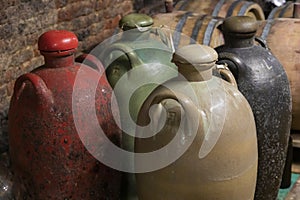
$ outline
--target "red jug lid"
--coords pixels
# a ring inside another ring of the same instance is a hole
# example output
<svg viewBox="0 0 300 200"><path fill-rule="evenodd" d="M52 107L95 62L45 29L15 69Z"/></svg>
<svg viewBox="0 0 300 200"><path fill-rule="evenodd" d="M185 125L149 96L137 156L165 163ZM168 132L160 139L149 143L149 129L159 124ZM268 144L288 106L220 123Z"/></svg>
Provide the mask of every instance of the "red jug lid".
<svg viewBox="0 0 300 200"><path fill-rule="evenodd" d="M38 49L41 51L49 52L66 51L70 50L75 49L78 47L78 39L76 35L72 32L64 30L51 30L44 33L39 37L38 42Z"/></svg>

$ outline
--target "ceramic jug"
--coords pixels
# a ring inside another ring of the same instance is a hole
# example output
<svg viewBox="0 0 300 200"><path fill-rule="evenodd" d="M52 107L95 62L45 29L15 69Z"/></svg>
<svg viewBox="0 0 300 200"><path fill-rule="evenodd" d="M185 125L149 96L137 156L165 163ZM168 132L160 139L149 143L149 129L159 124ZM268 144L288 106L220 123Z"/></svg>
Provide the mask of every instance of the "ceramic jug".
<svg viewBox="0 0 300 200"><path fill-rule="evenodd" d="M147 15L133 13L123 17L118 24L123 31L121 39L116 41L109 45L105 52L99 57L103 59L106 70L107 77L109 82L113 88L118 101L120 105L121 121L123 130L131 132L134 132L134 125L129 121L128 117L132 118L135 123L138 111L142 103L149 93L157 86L156 82L162 82L171 78L177 75L177 69L175 65L170 62L173 51L170 46L162 41L166 38L157 37L155 30L152 29L153 19ZM128 113L128 106L122 106L126 103L130 103ZM130 96L132 99L128 102Z"/></svg>
<svg viewBox="0 0 300 200"><path fill-rule="evenodd" d="M256 200L267 200L276 199L280 184L286 157L291 123L291 97L290 88L287 76L283 67L277 59L267 48L262 40L258 40L259 44L255 44L255 35L257 28L256 21L249 17L242 16L227 18L222 25L222 29L225 41L225 45L215 48L219 54L219 63L227 63L229 68L235 77L240 91L247 99L254 113L257 130L258 148L258 170L257 183L255 197Z"/></svg>
<svg viewBox="0 0 300 200"><path fill-rule="evenodd" d="M142 106L138 116L138 127L136 131L135 146L136 153L141 153L145 156L151 153L153 160L137 156L135 160L136 170L142 172L136 174L138 195L140 200L150 200L154 199L175 200L187 199L191 200L206 199L238 200L245 199L253 199L255 188L257 168L257 142L255 124L253 114L247 101L235 86L211 74L217 58L217 54L211 47L195 44L182 47L175 51L172 60L178 67L178 77L165 82L151 93Z"/></svg>
<svg viewBox="0 0 300 200"><path fill-rule="evenodd" d="M96 70L86 65L74 62L74 55L79 41L74 33L62 30L52 30L40 35L38 42L38 47L45 60L45 64L29 73L24 74L16 80L9 110L9 148L14 179L13 192L16 199L85 199L90 200L95 199L119 199L120 193L121 173L103 164L94 157L97 153L103 153L105 150L99 152L103 143L103 137L107 137L116 145L120 145L121 132L115 122L113 115L118 117L118 109L111 105L112 90L107 81L105 76L101 75L105 69L98 62ZM104 135L99 137L102 128Z"/></svg>
<svg viewBox="0 0 300 200"><path fill-rule="evenodd" d="M152 18L144 14L139 14L133 13L123 17L118 24L123 31L120 39L110 44L100 56L100 60L103 60L106 69L106 73L109 82L113 88L119 107L120 112L121 126L123 131L122 140L122 147L127 151L134 151L134 138L136 121L137 115L142 104L147 97L154 89L159 84L177 75L177 67L171 62L172 50L168 43L164 43L168 37L152 27L153 22ZM122 186L123 194L122 199L137 199L135 189L135 181L133 173L127 177L125 176ZM125 163L131 166L133 169L133 163Z"/></svg>

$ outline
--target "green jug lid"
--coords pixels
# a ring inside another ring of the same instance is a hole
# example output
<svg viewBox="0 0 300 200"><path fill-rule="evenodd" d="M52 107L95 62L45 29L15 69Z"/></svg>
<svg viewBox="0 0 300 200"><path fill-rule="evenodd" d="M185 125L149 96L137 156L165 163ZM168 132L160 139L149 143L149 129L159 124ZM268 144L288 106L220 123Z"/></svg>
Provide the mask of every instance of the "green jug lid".
<svg viewBox="0 0 300 200"><path fill-rule="evenodd" d="M148 27L152 25L153 25L153 19L149 16L144 14L136 13L132 13L123 17L119 22L119 26L122 30L126 31L127 30L134 29L138 27Z"/></svg>
<svg viewBox="0 0 300 200"><path fill-rule="evenodd" d="M204 45L196 44L191 44L193 45L189 45L178 48L173 55L172 62L173 62L179 66L177 67L182 67L179 65L191 65L195 67L199 67L204 70L208 69L214 66L214 65L218 58L218 55L216 51L212 48L208 46Z"/></svg>
<svg viewBox="0 0 300 200"><path fill-rule="evenodd" d="M257 24L256 20L254 18L247 16L233 16L225 19L222 25L222 30L226 35L226 33L233 34L249 34L254 35L256 32L258 27Z"/></svg>

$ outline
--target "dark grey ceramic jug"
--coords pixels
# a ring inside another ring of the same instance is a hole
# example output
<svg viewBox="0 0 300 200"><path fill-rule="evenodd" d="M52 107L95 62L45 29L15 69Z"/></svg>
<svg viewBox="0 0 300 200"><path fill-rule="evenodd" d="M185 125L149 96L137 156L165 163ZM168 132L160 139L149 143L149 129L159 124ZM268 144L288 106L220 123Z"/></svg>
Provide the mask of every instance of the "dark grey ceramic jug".
<svg viewBox="0 0 300 200"><path fill-rule="evenodd" d="M275 200L279 190L285 162L290 132L291 120L291 96L289 82L285 71L283 67L274 55L268 49L262 40L257 40L261 45L255 44L255 34L257 30L257 25L255 20L246 16L237 16L225 19L222 25L222 29L225 41L225 45L215 48L219 55L219 59L218 63L226 63L234 75L236 79L239 89L247 99L254 113L257 130L258 148L258 169L257 182L255 196L255 200Z"/></svg>

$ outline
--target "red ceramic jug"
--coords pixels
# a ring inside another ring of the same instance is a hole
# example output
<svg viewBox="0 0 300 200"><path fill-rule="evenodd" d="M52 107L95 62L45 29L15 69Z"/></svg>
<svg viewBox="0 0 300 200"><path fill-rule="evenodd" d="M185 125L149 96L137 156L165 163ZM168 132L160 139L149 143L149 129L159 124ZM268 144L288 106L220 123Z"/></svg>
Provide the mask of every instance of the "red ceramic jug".
<svg viewBox="0 0 300 200"><path fill-rule="evenodd" d="M120 181L120 172L104 165L92 156L100 147L96 145L102 140L98 133L103 130L106 135L114 144L119 145L121 132L114 120L113 116L118 116L118 110L111 109L111 99L112 91L105 77L100 75L104 71L99 60L95 65L99 68L97 70L74 61L74 54L78 45L78 39L72 32L53 30L41 35L38 42L38 47L45 60L45 65L19 77L16 81L9 111L9 137L10 153L15 182L13 192L16 199L83 199L88 200L95 199L119 199ZM91 111L95 112L96 123L90 120ZM92 140L88 148L85 144ZM80 72L81 78L77 77ZM77 84L75 89L75 80ZM95 152L91 152L94 148Z"/></svg>

